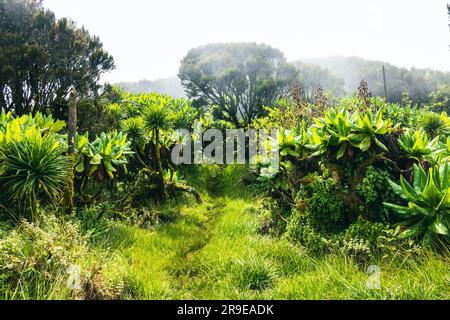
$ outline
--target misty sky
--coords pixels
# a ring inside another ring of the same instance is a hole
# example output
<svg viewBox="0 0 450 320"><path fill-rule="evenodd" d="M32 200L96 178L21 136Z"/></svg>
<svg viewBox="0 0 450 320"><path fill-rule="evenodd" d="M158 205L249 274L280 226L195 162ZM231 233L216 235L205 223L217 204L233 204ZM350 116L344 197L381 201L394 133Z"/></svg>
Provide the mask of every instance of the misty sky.
<svg viewBox="0 0 450 320"><path fill-rule="evenodd" d="M319 57L337 54L356 55L367 58L387 61L400 66L430 67L450 71L450 37L445 0L244 0L44 0L44 6L55 12L58 17L71 17L80 26L84 25L91 33L100 36L106 50L114 56L117 68L106 76L105 80L111 82L153 79L177 75L180 61L190 48L213 42L250 42L267 43L282 50L290 62L300 58Z"/></svg>

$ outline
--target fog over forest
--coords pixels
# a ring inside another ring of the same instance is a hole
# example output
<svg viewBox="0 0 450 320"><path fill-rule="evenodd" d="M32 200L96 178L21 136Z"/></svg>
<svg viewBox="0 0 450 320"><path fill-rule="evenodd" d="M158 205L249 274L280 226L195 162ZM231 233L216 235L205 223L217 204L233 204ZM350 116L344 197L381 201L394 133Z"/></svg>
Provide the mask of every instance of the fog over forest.
<svg viewBox="0 0 450 320"><path fill-rule="evenodd" d="M429 69L411 68L402 68L386 62L366 59L354 56L348 57L336 55L327 57L302 59L291 63L299 69L299 80L308 96L312 95L319 84L326 90L330 90L335 95L341 96L347 93L351 94L356 92L362 78L368 82L369 88L374 95L384 95L382 66L385 66L388 96L394 101L400 101L403 93L407 93L413 98L422 99L442 85L450 83L450 72ZM135 82L123 82L117 83L121 88L136 93L161 92L179 98L187 96L177 75L172 77L153 80L142 80Z"/></svg>

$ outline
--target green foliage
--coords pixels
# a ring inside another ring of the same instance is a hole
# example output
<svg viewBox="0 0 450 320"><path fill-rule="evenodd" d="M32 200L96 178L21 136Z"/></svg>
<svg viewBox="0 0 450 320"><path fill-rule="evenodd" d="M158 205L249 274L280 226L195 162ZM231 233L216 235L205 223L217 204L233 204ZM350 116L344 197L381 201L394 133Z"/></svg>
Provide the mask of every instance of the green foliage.
<svg viewBox="0 0 450 320"><path fill-rule="evenodd" d="M303 244L309 253L315 256L322 256L327 253L329 253L331 249L330 242L326 237L316 230L310 225L305 220L303 216L300 212L294 212L289 221L286 227L286 236L289 240Z"/></svg>
<svg viewBox="0 0 450 320"><path fill-rule="evenodd" d="M121 123L121 129L127 136L127 137L132 143L136 151L137 150L143 150L147 141L147 137L145 133L144 124L142 117L134 117L125 119Z"/></svg>
<svg viewBox="0 0 450 320"><path fill-rule="evenodd" d="M439 112L445 112L450 113L450 86L447 84L445 84L441 86L435 91L430 94L431 102L431 107L434 111Z"/></svg>
<svg viewBox="0 0 450 320"><path fill-rule="evenodd" d="M276 272L273 265L269 262L265 260L253 257L249 257L242 260L237 261L235 267L236 271L234 271L235 280L241 288L245 289L256 290L263 290L269 288L273 283L274 279L276 276Z"/></svg>
<svg viewBox="0 0 450 320"><path fill-rule="evenodd" d="M363 240L369 244L369 248L372 249L377 247L377 241L379 237L383 235L383 231L389 229L383 224L378 222L374 222L367 220L360 216L357 220L348 227L345 233L345 238L350 239L356 239L358 238Z"/></svg>
<svg viewBox="0 0 450 320"><path fill-rule="evenodd" d="M168 107L169 99L162 97L161 99L153 103L150 103L150 105L144 104L145 108L143 111L143 121L145 126L150 132L154 132L157 130L168 130L171 126L171 121L169 112Z"/></svg>
<svg viewBox="0 0 450 320"><path fill-rule="evenodd" d="M297 73L294 67L288 64L284 56L280 51L269 46L250 43L212 44L190 50L184 58L180 67L179 76L189 97L195 99L200 106L209 106L214 105L219 106L215 114L216 118L230 121L237 126L241 121L247 126L254 118L265 114L263 106L269 106L277 99L288 93Z"/></svg>
<svg viewBox="0 0 450 320"><path fill-rule="evenodd" d="M440 139L443 140L439 145L439 149L436 155L437 155L437 158L441 163L450 162L450 137L448 137L445 139L444 137Z"/></svg>
<svg viewBox="0 0 450 320"><path fill-rule="evenodd" d="M417 108L411 107L409 104L405 106L400 104L392 103L384 103L378 108L381 109L386 118L392 123L399 125L401 127L408 127L413 126L417 123L417 119L422 112Z"/></svg>
<svg viewBox="0 0 450 320"><path fill-rule="evenodd" d="M409 233L401 228L402 234L394 232L388 224L397 222L398 217L390 214L391 210L383 202L397 203L402 196L389 181L400 172L409 172L414 162L407 160L423 161L428 160L433 164L444 163L449 159L450 141L446 135L448 120L446 114L421 113L415 108L403 108L398 105L385 103L382 99L369 98L367 107L363 106L354 98L341 99L337 106L326 109L323 117L314 119L315 124L309 128L296 126L291 130L278 129L278 140L272 140L272 147L280 146L280 165L278 169L259 159L259 182L283 211L277 214L288 218L283 224L274 214L266 217L265 225L278 228L279 234L284 232L288 238L305 246L309 252L316 254L340 252L353 257L364 264L375 257L388 256L394 252L406 255L416 252L413 242L402 238ZM434 139L428 139L428 135L416 120L439 119L439 126L427 126L434 134L439 133ZM254 121L255 125L278 123L270 112L268 117ZM422 215L411 216L411 223L435 223ZM445 200L447 191L444 185L439 199L429 206L436 209L440 202ZM414 203L409 210L416 209L423 204ZM320 163L324 174L318 175ZM401 245L410 249L400 250ZM355 220L359 215L364 220ZM441 233L448 229L440 228ZM424 231L431 228L423 226Z"/></svg>
<svg viewBox="0 0 450 320"><path fill-rule="evenodd" d="M373 220L385 220L386 218L385 212L382 202L385 201L391 201L396 199L395 194L390 187L388 181L391 177L388 171L384 169L376 168L374 166L370 166L366 171L364 177L361 182L357 187L358 195L363 199L365 215L369 217Z"/></svg>
<svg viewBox="0 0 450 320"><path fill-rule="evenodd" d="M86 239L81 235L78 224L67 221L63 224L57 218L49 216L45 218L39 227L34 224L25 222L18 228L0 239L0 296L7 299L29 299L70 298L70 290L65 286L68 279L68 271L70 267L81 263L86 257L88 250Z"/></svg>
<svg viewBox="0 0 450 320"><path fill-rule="evenodd" d="M47 135L43 136L39 130L32 131L28 130L26 135L18 141L10 141L3 144L0 148L0 185L7 195L12 199L16 199L23 203L26 201L31 206L34 219L37 219L37 196L43 195L52 200L60 198L66 189L70 170L68 158L63 155L63 151L59 142L52 136Z"/></svg>
<svg viewBox="0 0 450 320"><path fill-rule="evenodd" d="M109 116L113 121L113 122L116 126L122 119L124 115L124 113L121 105L117 103L111 103L113 104L109 104L106 109Z"/></svg>
<svg viewBox="0 0 450 320"><path fill-rule="evenodd" d="M296 199L296 207L300 209L301 213L304 217L305 221L316 230L325 233L335 233L341 230L344 225L346 218L345 208L341 198L339 196L335 181L326 173L323 175L313 174L307 177L306 176L307 184L301 187Z"/></svg>
<svg viewBox="0 0 450 320"><path fill-rule="evenodd" d="M309 196L304 197L307 207L305 214L308 221L316 228L321 231L328 232L334 232L339 231L345 221L345 211L343 203L341 199L337 194L336 183L332 178L328 178L319 176L312 178L314 179L312 183L306 186L306 192Z"/></svg>
<svg viewBox="0 0 450 320"><path fill-rule="evenodd" d="M437 145L439 141L439 136L430 141L429 140L427 133L422 130L418 130L414 131L408 130L402 134L398 141L399 145L407 155L408 157L419 161L425 159L429 159L433 153L437 150Z"/></svg>
<svg viewBox="0 0 450 320"><path fill-rule="evenodd" d="M387 151L386 147L378 138L390 132L390 124L383 119L381 110L374 114L368 109L363 115L358 111L351 115L347 110L343 109L339 110L331 107L329 110L325 112L324 118L314 119L315 123L312 133L310 148L317 150L313 155L319 155L324 153L331 147L337 148L336 157L339 161L344 155L353 156L353 148L357 148L363 152L368 151L371 147L376 146L382 150Z"/></svg>
<svg viewBox="0 0 450 320"><path fill-rule="evenodd" d="M367 265L372 257L370 244L365 240L361 238L358 237L354 238L344 238L342 242L342 246L340 247L340 251L346 256L350 257L358 264Z"/></svg>
<svg viewBox="0 0 450 320"><path fill-rule="evenodd" d="M278 130L277 135L277 139L275 140L271 137L268 138L272 140L271 145L273 148L277 146L281 157L284 158L288 157L301 158L305 155L306 151L306 145L308 142L308 135L307 131L303 128L299 128L292 130Z"/></svg>
<svg viewBox="0 0 450 320"><path fill-rule="evenodd" d="M131 142L127 141L127 136L120 132L115 131L110 133L103 133L95 140L91 144L90 142L87 156L89 160L89 166L88 175L96 175L97 180L101 182L105 180L105 174L107 174L108 178L112 180L116 177L118 166L122 166L126 169L125 165L128 163L127 156L132 154L131 148Z"/></svg>
<svg viewBox="0 0 450 320"><path fill-rule="evenodd" d="M390 181L393 190L403 199L408 202L407 206L400 205L389 203L384 204L398 214L402 220L401 225L407 229L401 235L406 238L421 238L425 245L430 245L437 244L439 240L450 241L450 180L449 165L446 163L440 166L435 166L429 169L428 176L421 166L414 165L414 169L413 186L401 176L400 181L400 185Z"/></svg>
<svg viewBox="0 0 450 320"><path fill-rule="evenodd" d="M357 121L354 128L355 134L351 139L361 140L359 148L364 152L370 149L372 143L378 146L382 151L389 151L386 147L378 138L379 136L387 134L390 130L389 126L390 126L389 122L383 121L383 116L381 111L378 111L375 115L369 110L363 115L356 111Z"/></svg>
<svg viewBox="0 0 450 320"><path fill-rule="evenodd" d="M0 108L10 111L14 110L15 114L20 115L34 111L50 112L56 117L61 118L65 117L67 112L67 96L71 86L75 86L80 97L87 98L96 94L100 86L98 82L102 74L114 68L113 58L105 51L98 37L91 36L85 28L76 28L74 22L66 18L56 19L54 13L42 7L42 1L34 0L28 1L17 0L4 2L4 9L0 11L0 20L2 24L0 31L0 58L2 69L0 76Z"/></svg>
<svg viewBox="0 0 450 320"><path fill-rule="evenodd" d="M351 146L357 146L360 141L350 140L351 126L351 120L349 114L346 110L337 110L332 108L324 113L324 118L314 119L315 123L316 123L313 129L312 142L311 148L317 150L313 155L319 155L326 152L329 147L338 147L338 151L336 157L338 159L342 158L346 152L351 152Z"/></svg>
<svg viewBox="0 0 450 320"><path fill-rule="evenodd" d="M433 138L446 133L450 132L450 123L445 113L439 114L432 112L425 112L419 120L419 124L428 135Z"/></svg>
<svg viewBox="0 0 450 320"><path fill-rule="evenodd" d="M17 117L13 117L11 113L4 113L3 110L0 114L0 144L5 143L20 141L25 137L37 133L42 136L51 136L61 131L66 125L64 121L54 120L51 115L47 116L38 112L34 116L30 114Z"/></svg>

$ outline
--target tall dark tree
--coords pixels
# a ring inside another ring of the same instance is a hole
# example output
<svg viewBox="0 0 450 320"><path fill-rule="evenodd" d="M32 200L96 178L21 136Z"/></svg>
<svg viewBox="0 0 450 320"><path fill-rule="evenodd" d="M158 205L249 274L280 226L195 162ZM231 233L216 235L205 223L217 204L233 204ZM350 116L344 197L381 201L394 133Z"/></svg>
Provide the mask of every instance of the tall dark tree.
<svg viewBox="0 0 450 320"><path fill-rule="evenodd" d="M68 98L72 85L77 91L81 99L96 96L99 89L98 81L103 73L114 68L113 58L104 49L98 37L91 36L85 28L76 28L74 23L67 19L57 20L52 12L43 8L41 0L5 0L0 8L0 108L13 111L19 114L41 111L52 112L56 117L63 118L67 117Z"/></svg>
<svg viewBox="0 0 450 320"><path fill-rule="evenodd" d="M253 119L264 114L264 106L270 105L277 99L289 93L297 75L295 68L288 64L282 52L267 45L250 43L231 43L227 44L212 44L192 49L182 61L179 76L188 95L203 106L218 106L216 116L237 124L241 122L247 124Z"/></svg>

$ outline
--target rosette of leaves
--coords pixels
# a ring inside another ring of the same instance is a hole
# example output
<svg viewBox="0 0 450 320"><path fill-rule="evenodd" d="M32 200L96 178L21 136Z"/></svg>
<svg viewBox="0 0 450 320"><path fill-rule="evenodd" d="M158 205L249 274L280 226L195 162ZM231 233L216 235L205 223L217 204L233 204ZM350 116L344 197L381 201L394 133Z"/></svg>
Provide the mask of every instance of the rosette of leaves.
<svg viewBox="0 0 450 320"><path fill-rule="evenodd" d="M173 111L171 117L172 127L175 129L188 129L192 128L192 124L198 115L198 111L192 107L188 100L180 98L182 99L172 99L171 104L170 102L170 107Z"/></svg>
<svg viewBox="0 0 450 320"><path fill-rule="evenodd" d="M436 137L440 135L450 133L450 123L448 122L448 118L445 112L440 115L434 112L426 112L422 114L419 123L421 128L431 137Z"/></svg>
<svg viewBox="0 0 450 320"><path fill-rule="evenodd" d="M421 238L424 244L429 245L435 244L443 239L448 242L450 238L450 172L448 163L444 163L443 165L430 168L428 175L422 167L417 165L413 165L413 184L408 183L401 175L400 184L395 183L389 180L390 185L396 194L408 203L407 206L389 203L384 203L385 206L391 209L399 215L402 220L399 224L405 229L402 233L402 237L407 238Z"/></svg>
<svg viewBox="0 0 450 320"><path fill-rule="evenodd" d="M121 122L121 130L126 134L128 139L132 144L136 152L138 150L143 151L145 147L148 138L146 134L145 135L144 125L142 117L134 117L132 118L127 118Z"/></svg>
<svg viewBox="0 0 450 320"><path fill-rule="evenodd" d="M106 179L106 176L112 180L116 177L117 167L123 166L126 172L126 165L128 162L127 156L133 153L131 150L131 142L127 140L127 136L121 132L114 131L110 133L103 133L93 142L89 144L88 156L89 160L89 168L88 175L91 176L95 174L97 181L102 182Z"/></svg>
<svg viewBox="0 0 450 320"><path fill-rule="evenodd" d="M301 128L297 130L278 130L276 139L270 137L270 143L271 147L277 147L282 158L289 156L297 158L304 152L304 148L308 138L306 129Z"/></svg>
<svg viewBox="0 0 450 320"><path fill-rule="evenodd" d="M125 113L121 105L117 103L112 103L107 106L107 110L109 115L114 123L120 123L120 121L124 118L125 114Z"/></svg>
<svg viewBox="0 0 450 320"><path fill-rule="evenodd" d="M388 119L394 123L398 123L399 124L403 127L408 125L410 118L412 110L410 106L406 106L406 107L396 103L390 104L383 103L381 106L381 110L382 109L386 119Z"/></svg>
<svg viewBox="0 0 450 320"><path fill-rule="evenodd" d="M349 138L353 145L357 145L360 150L364 152L368 151L373 144L377 146L384 151L388 151L387 147L379 140L379 137L388 133L390 129L389 122L383 120L382 112L378 111L375 115L369 110L362 115L358 110L355 114L357 119L352 126L352 133Z"/></svg>
<svg viewBox="0 0 450 320"><path fill-rule="evenodd" d="M64 156L64 149L61 145L59 140L53 135L44 134L34 125L26 130L20 139L5 140L0 146L0 187L5 194L12 200L18 200L20 203L29 205L32 212L32 219L37 222L38 216L38 201L43 198L53 200L60 198L67 185L70 169L68 157ZM8 136L8 132L4 135Z"/></svg>
<svg viewBox="0 0 450 320"><path fill-rule="evenodd" d="M351 132L350 118L348 112L344 109L338 110L331 108L325 112L323 118L314 119L315 124L312 132L311 141L312 143L308 145L309 148L315 151L312 155L317 156L326 152L330 146L338 147L336 158L339 159L343 157L345 153L350 151L352 144L351 140L349 139Z"/></svg>
<svg viewBox="0 0 450 320"><path fill-rule="evenodd" d="M163 197L167 199L162 161L161 156L161 147L163 139L162 136L165 131L169 131L172 127L172 120L169 111L170 97L158 96L156 97L150 97L141 101L143 108L143 120L145 129L151 134L153 143L155 148L155 157L161 185Z"/></svg>
<svg viewBox="0 0 450 320"><path fill-rule="evenodd" d="M417 131L408 130L402 134L398 140L399 145L409 158L419 161L423 160L425 158L430 158L435 151L437 151L438 141L439 143L439 136L430 141L426 132L422 130L415 130Z"/></svg>
<svg viewBox="0 0 450 320"><path fill-rule="evenodd" d="M436 157L438 161L442 163L449 162L450 162L450 137L443 137L442 140L443 140L439 145L438 150L436 153Z"/></svg>
<svg viewBox="0 0 450 320"><path fill-rule="evenodd" d="M89 153L89 145L88 132L87 132L83 135L79 135L78 132L75 136L75 171L78 173L83 173L85 170L85 155Z"/></svg>
<svg viewBox="0 0 450 320"><path fill-rule="evenodd" d="M378 138L390 132L390 127L389 123L383 120L381 111L377 112L375 115L369 110L362 115L357 111L351 116L345 108L338 110L334 108L330 108L325 114L324 118L314 119L315 123L314 127L312 131L310 148L315 151L312 156L316 156L325 153L331 147L337 148L336 155L336 159L341 159L345 154L352 156L353 152L353 148L357 148L364 152L368 151L374 144L384 151L388 151L386 147Z"/></svg>

